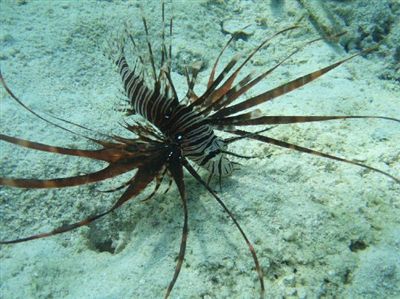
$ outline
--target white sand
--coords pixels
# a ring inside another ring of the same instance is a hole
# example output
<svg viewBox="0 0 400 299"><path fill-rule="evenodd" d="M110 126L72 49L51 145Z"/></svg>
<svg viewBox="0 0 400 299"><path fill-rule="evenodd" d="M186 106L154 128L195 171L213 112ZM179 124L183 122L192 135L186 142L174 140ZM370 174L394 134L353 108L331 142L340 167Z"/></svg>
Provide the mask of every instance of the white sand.
<svg viewBox="0 0 400 299"><path fill-rule="evenodd" d="M239 153L266 157L242 162L244 166L223 182L223 190L219 194L234 213L255 246L265 275L267 298L400 298L400 221L394 216L400 214L400 186L387 177L353 166L253 142L243 142L231 147ZM179 247L182 219L181 205L176 188L172 187L167 195L159 195L146 204L130 203L91 226L55 237L0 248L0 298L161 298L172 276ZM43 1L18 5L13 1L0 1L0 62L2 72L12 90L30 107L52 113L102 132L121 133L118 123L124 116L114 108L119 107L119 76L102 54L101 45L127 20L134 20L136 31L141 32L139 7L131 1ZM258 298L259 287L251 256L239 233L212 197L187 174L186 183L188 189L190 231L185 262L171 298ZM200 75L199 90L203 90L213 61L228 37L220 31L220 21L232 18L254 26L254 34L246 41L241 40L228 50L223 61L228 61L235 51L250 50L268 35L297 21L305 12L292 1L277 11L272 10L269 3L247 1L224 4L219 1L174 1L174 49L180 69L187 56L203 57L209 66ZM400 116L400 90L397 83L377 79L387 62L372 56L367 59L357 58L313 83L261 107L264 112L273 115L327 115L331 114ZM0 187L0 239L16 238L50 230L58 226L104 210L118 198L118 194L105 194L97 191L117 186L115 182L58 190L28 190ZM274 129L270 136L363 162L400 177L400 127L398 123L381 120L352 120L287 126ZM102 166L95 162L35 152L1 142L1 175L13 177L49 178L75 175L96 170ZM46 124L21 108L1 89L1 133L55 145L83 148L94 146L83 139ZM296 76L320 68L349 55L321 42L302 51L294 60L249 94L254 95ZM308 30L302 29L257 56L247 70L263 70L303 41L317 36L310 24L304 21ZM143 8L154 35L160 33L160 4L152 0L152 6ZM178 91L185 92L185 78L174 73ZM351 251L349 247L352 242L361 248ZM115 248L113 255L105 249Z"/></svg>

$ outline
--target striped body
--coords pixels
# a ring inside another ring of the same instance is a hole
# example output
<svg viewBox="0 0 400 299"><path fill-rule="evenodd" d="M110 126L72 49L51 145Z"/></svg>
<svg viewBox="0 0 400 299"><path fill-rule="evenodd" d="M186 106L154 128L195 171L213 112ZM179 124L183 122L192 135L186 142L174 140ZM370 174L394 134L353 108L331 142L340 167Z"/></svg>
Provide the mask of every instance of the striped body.
<svg viewBox="0 0 400 299"><path fill-rule="evenodd" d="M226 176L232 173L233 169L233 164L220 152L226 147L222 139L218 138L210 125L205 124L201 115L189 107L179 102L178 99L169 97L160 90L159 86L152 89L147 86L142 76L130 70L125 58L122 54L117 62L118 70L121 75L125 92L133 109L140 115L159 129L169 142L179 144L184 156L211 172L211 174Z"/></svg>

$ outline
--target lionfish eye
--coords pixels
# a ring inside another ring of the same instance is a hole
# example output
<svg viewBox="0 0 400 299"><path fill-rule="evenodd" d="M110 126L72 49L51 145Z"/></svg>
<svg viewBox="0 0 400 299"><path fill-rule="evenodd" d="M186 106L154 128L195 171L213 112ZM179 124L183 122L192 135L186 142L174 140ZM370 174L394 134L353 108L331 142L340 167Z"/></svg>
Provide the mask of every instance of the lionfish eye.
<svg viewBox="0 0 400 299"><path fill-rule="evenodd" d="M181 133L177 133L174 138L177 143L181 143L183 139L183 134Z"/></svg>

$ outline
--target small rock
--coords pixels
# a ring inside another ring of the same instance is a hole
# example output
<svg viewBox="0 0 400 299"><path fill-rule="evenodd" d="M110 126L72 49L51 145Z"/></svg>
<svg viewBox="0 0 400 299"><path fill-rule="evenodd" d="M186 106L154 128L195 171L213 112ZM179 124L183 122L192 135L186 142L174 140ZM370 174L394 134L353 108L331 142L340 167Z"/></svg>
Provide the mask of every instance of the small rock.
<svg viewBox="0 0 400 299"><path fill-rule="evenodd" d="M0 43L4 45L10 45L15 42L15 41L14 37L10 34L1 34L0 37Z"/></svg>
<svg viewBox="0 0 400 299"><path fill-rule="evenodd" d="M16 4L19 6L27 4L29 2L26 0L16 0Z"/></svg>
<svg viewBox="0 0 400 299"><path fill-rule="evenodd" d="M390 139L390 135L387 129L385 128L376 128L372 134L372 138L377 141L385 141Z"/></svg>
<svg viewBox="0 0 400 299"><path fill-rule="evenodd" d="M294 287L296 282L295 275L291 274L292 275L289 275L283 278L283 281L282 281L285 286L290 287Z"/></svg>
<svg viewBox="0 0 400 299"><path fill-rule="evenodd" d="M285 233L284 231L283 238L284 240L288 242L294 241L296 238L296 236L294 232L292 231L286 231Z"/></svg>

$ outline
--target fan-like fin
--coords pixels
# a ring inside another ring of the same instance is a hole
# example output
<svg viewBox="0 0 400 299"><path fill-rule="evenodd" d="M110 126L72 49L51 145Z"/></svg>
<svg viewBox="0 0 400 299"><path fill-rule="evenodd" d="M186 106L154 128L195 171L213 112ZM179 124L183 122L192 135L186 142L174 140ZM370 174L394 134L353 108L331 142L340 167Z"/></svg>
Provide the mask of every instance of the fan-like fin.
<svg viewBox="0 0 400 299"><path fill-rule="evenodd" d="M236 54L225 67L216 79L211 85L203 94L188 107L192 108L195 106L201 106L207 99L215 90L219 84L223 81L226 76L230 71L236 64L238 61L240 57Z"/></svg>
<svg viewBox="0 0 400 299"><path fill-rule="evenodd" d="M261 49L265 46L275 37L288 31L298 28L298 26L291 26L280 31L271 36L266 39L256 48L251 52L241 64L225 82L218 89L214 91L209 95L207 101L203 104L208 106L202 113L208 112L210 107L216 102L222 100L223 96L227 94L231 89L232 85L236 78L239 74L241 70L254 55ZM290 56L294 55L294 53L291 55ZM218 57L217 61L220 58Z"/></svg>
<svg viewBox="0 0 400 299"><path fill-rule="evenodd" d="M157 176L155 177L156 183L154 189L150 195L145 198L146 199L141 200L141 202L146 202L152 198L158 191L160 187L166 173L166 170L165 170Z"/></svg>
<svg viewBox="0 0 400 299"><path fill-rule="evenodd" d="M306 43L292 51L292 52L282 59L272 67L267 70L254 78L254 75L250 74L244 78L235 86L223 94L204 110L203 113L208 114L212 110L217 111L224 107L228 106L230 104L257 84L264 79L269 75L275 70L297 53L306 47L314 43L323 39L324 38L317 38Z"/></svg>
<svg viewBox="0 0 400 299"><path fill-rule="evenodd" d="M357 56L371 52L377 48L371 48L353 55L347 58L341 60L328 66L295 79L263 93L257 96L253 97L235 105L224 108L220 110L213 115L213 118L221 118L244 110L266 102L270 100L274 99L278 97L303 86L306 84L311 82L330 71L342 64L352 59Z"/></svg>
<svg viewBox="0 0 400 299"><path fill-rule="evenodd" d="M114 205L111 209L115 209L117 208L133 197L137 195L147 187L149 183L153 181L156 176L158 175L160 170L163 165L156 164L154 168L151 168L151 166L147 165L141 168L139 168L137 172L133 178L132 177L131 183L127 189Z"/></svg>

